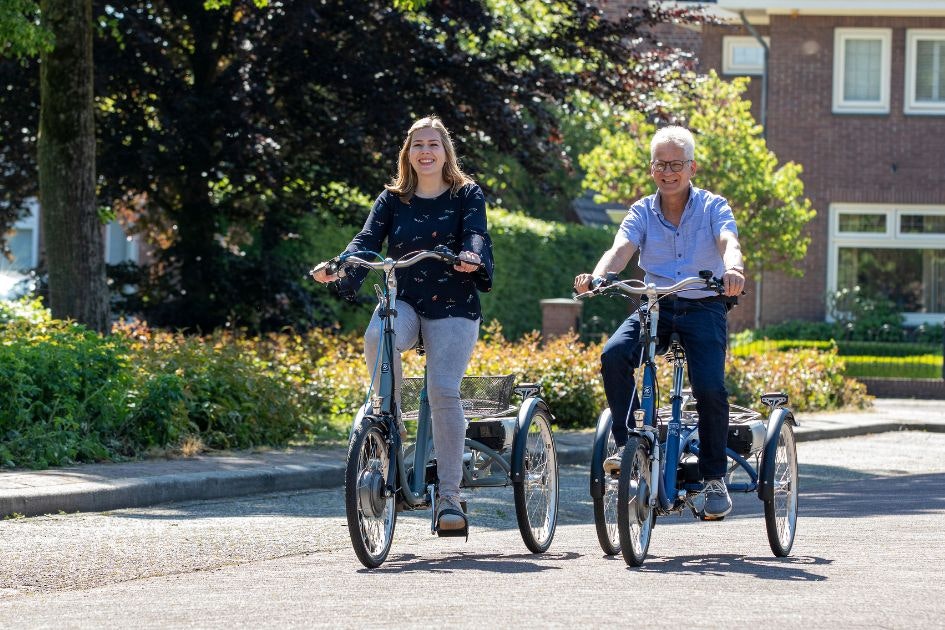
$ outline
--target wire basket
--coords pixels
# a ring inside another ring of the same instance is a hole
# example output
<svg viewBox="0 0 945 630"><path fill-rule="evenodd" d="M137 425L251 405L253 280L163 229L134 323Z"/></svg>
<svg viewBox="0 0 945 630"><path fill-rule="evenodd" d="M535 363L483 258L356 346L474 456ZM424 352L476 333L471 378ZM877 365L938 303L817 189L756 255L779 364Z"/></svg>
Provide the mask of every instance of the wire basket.
<svg viewBox="0 0 945 630"><path fill-rule="evenodd" d="M466 418L477 418L504 414L511 409L511 398L514 385L514 375L492 376L463 376L460 387L461 404ZM421 377L409 377L403 379L401 398L402 418L407 419L417 419L419 412L419 396L425 380Z"/></svg>

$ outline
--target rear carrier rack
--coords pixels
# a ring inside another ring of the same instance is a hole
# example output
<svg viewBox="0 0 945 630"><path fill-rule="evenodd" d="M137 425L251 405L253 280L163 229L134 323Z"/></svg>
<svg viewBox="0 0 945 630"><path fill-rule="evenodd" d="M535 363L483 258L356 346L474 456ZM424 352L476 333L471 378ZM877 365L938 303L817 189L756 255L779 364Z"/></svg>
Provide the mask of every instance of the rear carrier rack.
<svg viewBox="0 0 945 630"><path fill-rule="evenodd" d="M757 453L763 447L767 429L766 424L761 414L751 409L733 404L730 407L727 447L739 455L746 456ZM695 400L688 391L685 392L681 418L683 425L695 425L698 421L698 415L695 408ZM657 415L660 420L659 433L659 440L664 443L666 439L667 424L672 415L671 406L668 405L658 408Z"/></svg>
<svg viewBox="0 0 945 630"><path fill-rule="evenodd" d="M515 378L513 374L493 376L464 376L461 382L460 389L461 404L466 418L472 421L482 418L507 415L516 409L510 405ZM401 410L403 419L417 419L419 412L419 397L425 380L421 377L409 377L403 379L401 395Z"/></svg>

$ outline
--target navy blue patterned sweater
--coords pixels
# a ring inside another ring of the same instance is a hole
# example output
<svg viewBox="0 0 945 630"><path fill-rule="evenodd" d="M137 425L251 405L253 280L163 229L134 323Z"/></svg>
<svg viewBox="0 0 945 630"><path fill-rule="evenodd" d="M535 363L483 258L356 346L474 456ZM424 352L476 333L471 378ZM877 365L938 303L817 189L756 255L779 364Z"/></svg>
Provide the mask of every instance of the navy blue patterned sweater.
<svg viewBox="0 0 945 630"><path fill-rule="evenodd" d="M419 316L429 319L460 317L476 320L481 318L478 290L491 290L493 263L490 238L488 234L485 201L480 186L467 183L455 196L448 190L436 198L428 199L414 196L407 205L396 195L386 190L378 196L362 229L349 244L344 252L371 251L380 253L383 242L387 241L387 256L395 259L417 250L431 250L443 244L456 254L463 250L474 252L480 256L484 266L477 272L467 273L456 271L452 266L435 259L428 259L396 272L398 281L398 298L414 307ZM340 282L339 290L357 292L367 275L367 269L349 270L349 275Z"/></svg>

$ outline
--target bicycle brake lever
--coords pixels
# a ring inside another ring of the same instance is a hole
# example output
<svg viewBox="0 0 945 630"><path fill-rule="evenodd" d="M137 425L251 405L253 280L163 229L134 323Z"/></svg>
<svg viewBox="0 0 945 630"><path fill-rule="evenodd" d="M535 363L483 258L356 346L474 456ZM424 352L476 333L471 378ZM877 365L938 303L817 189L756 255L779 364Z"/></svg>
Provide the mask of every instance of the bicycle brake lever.
<svg viewBox="0 0 945 630"><path fill-rule="evenodd" d="M445 245L438 245L432 250L442 257L443 261L451 265L456 265L464 262Z"/></svg>

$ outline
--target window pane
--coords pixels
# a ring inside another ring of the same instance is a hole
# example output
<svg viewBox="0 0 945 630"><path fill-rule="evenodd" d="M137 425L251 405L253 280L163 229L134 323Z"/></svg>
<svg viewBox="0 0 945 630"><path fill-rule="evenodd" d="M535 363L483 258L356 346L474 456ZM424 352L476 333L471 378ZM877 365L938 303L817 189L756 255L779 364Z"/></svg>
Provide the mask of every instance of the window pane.
<svg viewBox="0 0 945 630"><path fill-rule="evenodd" d="M5 267L19 271L24 271L28 270L32 267L33 249L33 231L30 229L16 229L8 238L8 246L13 256L13 261Z"/></svg>
<svg viewBox="0 0 945 630"><path fill-rule="evenodd" d="M886 214L857 214L841 213L839 216L839 232L868 233L886 233Z"/></svg>
<svg viewBox="0 0 945 630"><path fill-rule="evenodd" d="M902 312L918 313L927 312L940 313L945 312L945 250L935 249L888 249L866 248L841 248L839 252L838 269L838 289L860 286L864 295L884 297L893 301Z"/></svg>
<svg viewBox="0 0 945 630"><path fill-rule="evenodd" d="M919 40L916 46L916 71L915 100L920 101L938 103L945 102L945 42L934 40Z"/></svg>
<svg viewBox="0 0 945 630"><path fill-rule="evenodd" d="M881 96L881 58L882 42L878 40L850 39L845 42L844 61L844 99L856 101L879 101Z"/></svg>
<svg viewBox="0 0 945 630"><path fill-rule="evenodd" d="M732 50L732 63L737 66L754 67L763 67L764 55L763 49L759 46L734 46Z"/></svg>
<svg viewBox="0 0 945 630"><path fill-rule="evenodd" d="M900 229L902 233L915 234L945 234L945 215L902 215L900 221Z"/></svg>
<svg viewBox="0 0 945 630"><path fill-rule="evenodd" d="M108 240L108 264L115 265L130 259L130 241L122 227L116 220L107 225L106 232L106 237Z"/></svg>

